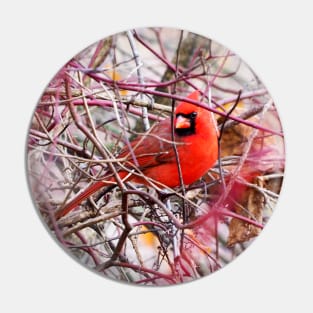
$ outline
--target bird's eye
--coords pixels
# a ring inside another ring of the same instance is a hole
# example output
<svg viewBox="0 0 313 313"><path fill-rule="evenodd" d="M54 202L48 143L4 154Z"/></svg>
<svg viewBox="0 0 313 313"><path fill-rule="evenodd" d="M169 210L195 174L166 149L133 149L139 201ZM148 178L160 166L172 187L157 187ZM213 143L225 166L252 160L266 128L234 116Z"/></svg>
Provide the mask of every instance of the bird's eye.
<svg viewBox="0 0 313 313"><path fill-rule="evenodd" d="M197 112L192 112L190 115L192 119L195 119L197 115Z"/></svg>

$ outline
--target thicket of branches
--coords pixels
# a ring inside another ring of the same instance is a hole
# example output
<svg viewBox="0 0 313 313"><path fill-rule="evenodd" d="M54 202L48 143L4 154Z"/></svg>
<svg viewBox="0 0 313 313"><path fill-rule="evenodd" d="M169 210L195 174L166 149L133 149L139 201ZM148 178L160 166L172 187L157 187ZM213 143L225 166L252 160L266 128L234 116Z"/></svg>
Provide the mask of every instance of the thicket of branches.
<svg viewBox="0 0 313 313"><path fill-rule="evenodd" d="M247 65L233 52L215 42L189 32L170 29L149 28L124 32L97 42L80 53L63 66L44 91L34 113L28 137L28 158L29 182L35 203L43 219L57 239L67 251L88 267L111 278L139 284L156 285L174 284L191 280L214 272L232 260L245 249L260 232L273 212L282 182L284 166L284 150L281 126L273 101L263 84ZM220 149L218 162L202 179L191 185L173 189L150 188L129 182L117 182L117 187L109 190L103 188L83 202L74 210L59 220L55 219L55 213L73 198L93 182L101 180L108 173L123 165L123 160L116 158L118 152L136 136L141 136L154 124L173 113L172 103L178 103L196 88L204 98L198 104L214 112L220 131Z"/></svg>

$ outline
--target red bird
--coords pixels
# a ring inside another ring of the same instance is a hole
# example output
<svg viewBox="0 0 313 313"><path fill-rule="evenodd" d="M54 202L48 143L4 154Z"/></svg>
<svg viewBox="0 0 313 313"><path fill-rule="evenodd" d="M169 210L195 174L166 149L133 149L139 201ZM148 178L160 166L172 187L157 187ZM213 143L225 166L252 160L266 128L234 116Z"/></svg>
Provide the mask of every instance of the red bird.
<svg viewBox="0 0 313 313"><path fill-rule="evenodd" d="M194 182L204 175L216 162L218 155L218 132L215 120L211 112L188 102L182 102L176 107L174 119L174 140L176 145L182 178L184 184L188 185ZM129 174L129 171L119 170L118 175L122 179L129 175L126 180L141 184L150 185L154 184L162 188L166 186L173 188L180 185L179 173L176 155L172 138L171 118L169 117L159 123L154 125L152 129L143 136L140 136L131 142L132 154L126 145L117 157L127 159L123 165L131 170L135 170L133 174ZM76 207L84 200L101 188L110 185L110 180L113 184L117 184L113 174L109 174L106 181L100 181L96 182L72 200L63 208L56 212L56 218L58 219L68 213ZM188 96L188 99L198 101L199 97L199 92L195 91Z"/></svg>

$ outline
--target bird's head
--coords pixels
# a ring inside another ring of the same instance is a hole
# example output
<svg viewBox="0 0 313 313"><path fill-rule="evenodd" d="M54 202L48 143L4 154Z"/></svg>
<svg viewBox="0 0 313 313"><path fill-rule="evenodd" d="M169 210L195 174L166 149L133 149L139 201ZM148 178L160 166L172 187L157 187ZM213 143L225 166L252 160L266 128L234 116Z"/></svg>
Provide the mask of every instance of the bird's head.
<svg viewBox="0 0 313 313"><path fill-rule="evenodd" d="M179 136L188 136L192 135L199 134L204 131L208 134L208 132L216 135L217 130L215 121L213 117L211 112L203 108L191 103L185 102L180 102L176 108L175 113L174 123L175 133ZM199 91L196 90L189 95L188 99L196 101L199 101Z"/></svg>

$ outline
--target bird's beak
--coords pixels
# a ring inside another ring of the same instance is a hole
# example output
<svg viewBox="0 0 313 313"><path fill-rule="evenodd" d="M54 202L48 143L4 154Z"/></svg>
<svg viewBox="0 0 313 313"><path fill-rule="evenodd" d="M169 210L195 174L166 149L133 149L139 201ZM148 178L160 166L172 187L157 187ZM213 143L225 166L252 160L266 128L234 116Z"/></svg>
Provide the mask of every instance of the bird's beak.
<svg viewBox="0 0 313 313"><path fill-rule="evenodd" d="M182 116L180 114L176 119L175 128L178 129L186 129L191 127L190 119Z"/></svg>

